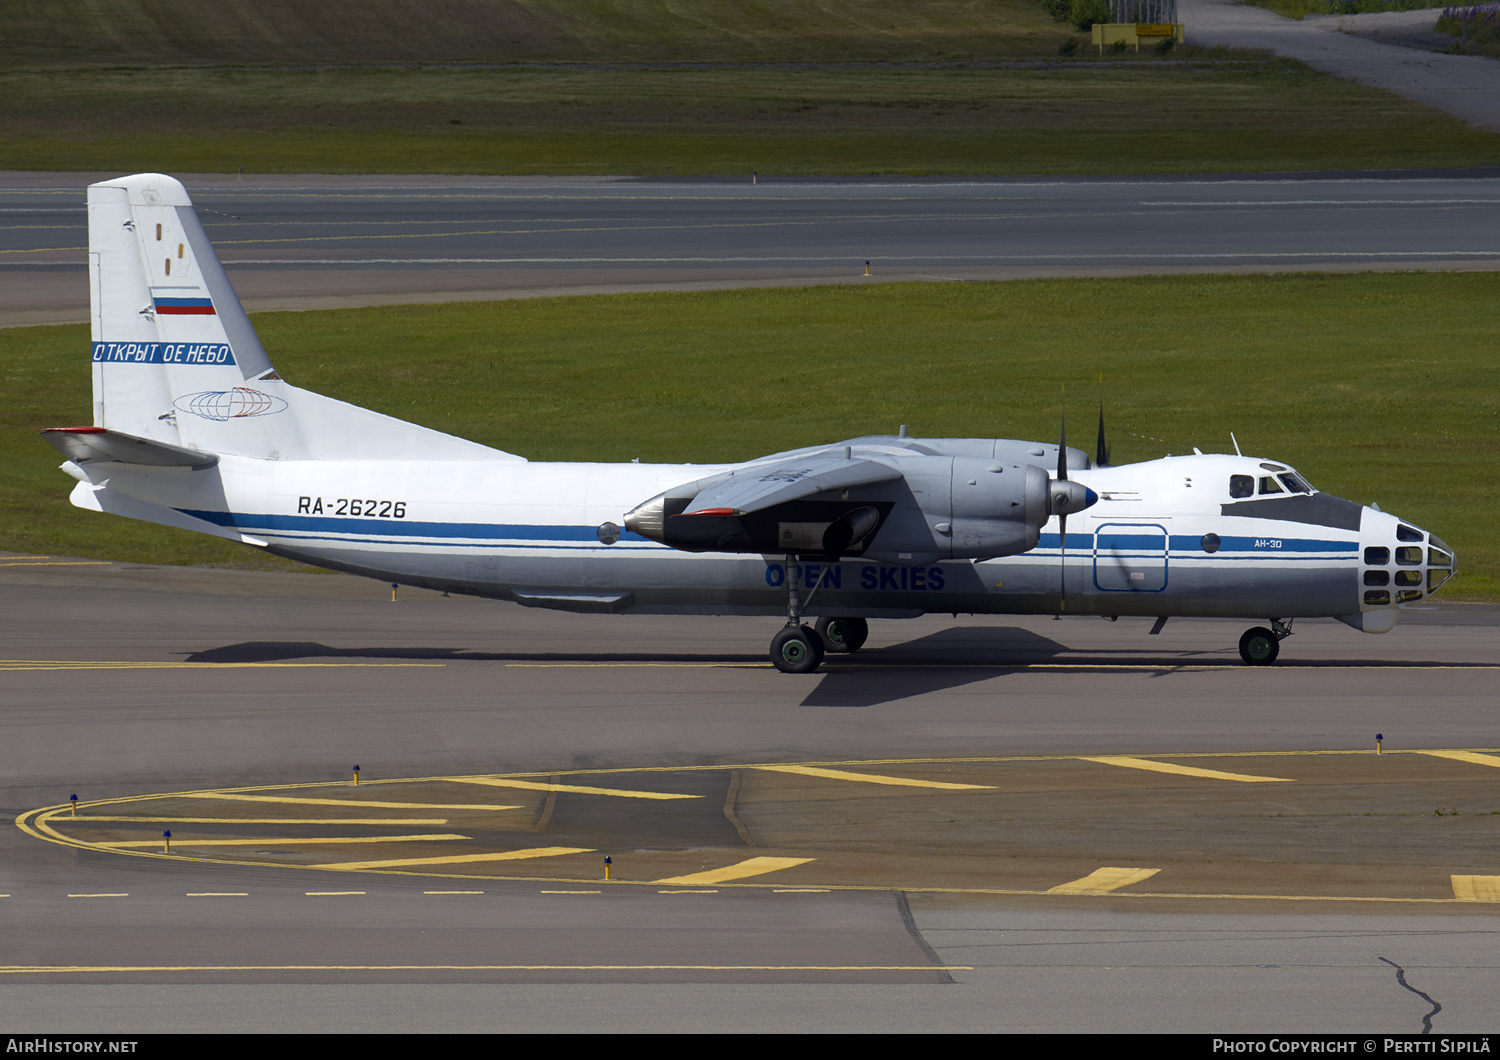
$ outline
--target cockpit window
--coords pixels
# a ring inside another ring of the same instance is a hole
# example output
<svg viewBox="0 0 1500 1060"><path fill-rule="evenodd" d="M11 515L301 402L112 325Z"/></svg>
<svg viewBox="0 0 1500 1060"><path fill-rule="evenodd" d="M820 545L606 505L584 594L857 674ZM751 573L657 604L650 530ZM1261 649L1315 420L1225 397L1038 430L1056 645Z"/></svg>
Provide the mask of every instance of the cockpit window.
<svg viewBox="0 0 1500 1060"><path fill-rule="evenodd" d="M1279 494L1285 492L1274 476L1262 476L1259 481L1259 491L1260 495Z"/></svg>
<svg viewBox="0 0 1500 1060"><path fill-rule="evenodd" d="M1247 475L1231 475L1230 480L1230 494L1232 498L1244 498L1252 496L1254 492L1254 477Z"/></svg>
<svg viewBox="0 0 1500 1060"><path fill-rule="evenodd" d="M1424 539L1421 531L1413 527L1403 524L1398 524L1397 533L1397 540L1403 542L1420 542Z"/></svg>
<svg viewBox="0 0 1500 1060"><path fill-rule="evenodd" d="M1280 474L1276 477L1286 486L1289 492L1294 493L1310 494L1312 490L1309 484L1295 472L1288 471Z"/></svg>

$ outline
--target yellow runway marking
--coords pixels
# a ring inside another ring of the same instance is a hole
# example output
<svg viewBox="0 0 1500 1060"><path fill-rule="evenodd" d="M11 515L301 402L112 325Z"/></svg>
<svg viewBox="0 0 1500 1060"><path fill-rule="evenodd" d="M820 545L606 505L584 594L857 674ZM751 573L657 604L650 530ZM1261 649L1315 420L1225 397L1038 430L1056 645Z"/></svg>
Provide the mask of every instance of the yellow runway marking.
<svg viewBox="0 0 1500 1060"><path fill-rule="evenodd" d="M826 672L865 670L909 671L918 669L1015 671L1034 670L1099 671L1138 671L1154 673L1195 673L1244 668L1242 663L1236 658L1219 660L1201 660L1190 662L1128 663L1066 662L926 663L856 663L840 661L827 664ZM510 662L502 664L508 668L598 669L603 668L729 668L767 670L775 668L768 662L706 662L697 663L625 662L592 663L588 662L558 662L554 663ZM1474 670L1500 669L1500 664L1351 664L1337 666L1342 670L1376 670L1397 669L1404 672L1453 669ZM1259 672L1260 677L1289 676L1309 667L1285 663Z"/></svg>
<svg viewBox="0 0 1500 1060"><path fill-rule="evenodd" d="M544 783L529 781L493 778L450 778L453 782L547 792L559 792L657 800L695 799L701 796L688 794L664 793L575 785Z"/></svg>
<svg viewBox="0 0 1500 1060"><path fill-rule="evenodd" d="M768 771L804 775L830 779L886 785L951 790L994 790L993 786L924 780L851 772L810 766L790 765L768 765L755 768Z"/></svg>
<svg viewBox="0 0 1500 1060"><path fill-rule="evenodd" d="M280 796L249 795L222 793L186 793L180 797L306 805L323 805L355 808L366 807L393 809L464 810L494 812L522 809L521 805L493 805L458 803L450 804L338 799L322 799Z"/></svg>
<svg viewBox="0 0 1500 1060"><path fill-rule="evenodd" d="M808 863L817 859L760 856L717 869L656 880L655 884L670 885L684 885L713 884L756 876Z"/></svg>
<svg viewBox="0 0 1500 1060"><path fill-rule="evenodd" d="M1078 760L1150 771L1204 778L1253 783L1270 782L1296 782L1287 779L1226 772L1148 760L1129 756L1080 756Z"/></svg>
<svg viewBox="0 0 1500 1060"><path fill-rule="evenodd" d="M51 670L165 669L189 669L196 670L219 669L302 668L441 668L445 663L307 662L256 662L232 663L148 661L26 660L0 660L0 671Z"/></svg>
<svg viewBox="0 0 1500 1060"><path fill-rule="evenodd" d="M48 824L123 822L183 824L213 824L232 825L255 824L290 825L328 825L437 826L449 824L447 819L413 818L409 819L387 818L340 818L318 819L284 818L159 817L151 816L71 816L61 815L49 819Z"/></svg>
<svg viewBox="0 0 1500 1060"><path fill-rule="evenodd" d="M1500 767L1500 756L1459 750L1431 750L1419 752L1429 756L1449 759L1468 763L1493 767Z"/></svg>
<svg viewBox="0 0 1500 1060"><path fill-rule="evenodd" d="M287 838L237 839L190 839L174 836L173 843L182 846L196 847L300 845L439 841L465 840L471 837L453 834L426 834L416 835L357 837ZM101 842L96 845L108 848L148 848L162 846L162 839L144 841Z"/></svg>
<svg viewBox="0 0 1500 1060"><path fill-rule="evenodd" d="M592 852L591 848L553 847L542 847L497 853L359 862L333 863L311 866L312 868L334 870L355 870L389 868L409 868L421 866L450 865L519 860Z"/></svg>
<svg viewBox="0 0 1500 1060"><path fill-rule="evenodd" d="M1500 876L1452 875L1451 880L1455 898L1465 901L1500 902Z"/></svg>
<svg viewBox="0 0 1500 1060"><path fill-rule="evenodd" d="M1158 873L1160 869L1136 869L1112 867L1106 867L1095 870L1087 876L1049 889L1048 894L1106 894L1149 878Z"/></svg>
<svg viewBox="0 0 1500 1060"><path fill-rule="evenodd" d="M0 974L162 973L169 972L403 972L426 971L499 972L645 972L668 971L704 972L715 971L733 972L750 971L786 972L933 972L953 970L973 970L973 966L953 965L774 965L748 964L700 965L661 964L649 965L277 965L213 965L148 966L116 965L94 966L0 966ZM329 892L361 894L365 892Z"/></svg>

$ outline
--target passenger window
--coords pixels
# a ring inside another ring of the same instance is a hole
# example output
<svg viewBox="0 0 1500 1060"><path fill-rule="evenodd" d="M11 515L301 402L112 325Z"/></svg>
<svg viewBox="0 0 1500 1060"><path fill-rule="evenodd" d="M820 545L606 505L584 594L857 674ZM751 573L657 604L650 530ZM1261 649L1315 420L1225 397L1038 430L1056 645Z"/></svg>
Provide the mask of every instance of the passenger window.
<svg viewBox="0 0 1500 1060"><path fill-rule="evenodd" d="M1424 539L1421 531L1404 524L1398 524L1397 535L1398 541L1407 542L1420 542Z"/></svg>
<svg viewBox="0 0 1500 1060"><path fill-rule="evenodd" d="M1390 577L1388 572L1384 570L1365 570L1363 577L1363 581L1366 586L1384 586L1389 584Z"/></svg>
<svg viewBox="0 0 1500 1060"><path fill-rule="evenodd" d="M1364 563L1368 566L1384 566L1390 562L1390 553L1388 548L1384 547L1372 546L1364 549Z"/></svg>
<svg viewBox="0 0 1500 1060"><path fill-rule="evenodd" d="M1270 476L1260 477L1259 484L1259 492L1261 495L1274 494L1279 494L1284 492L1281 486L1274 477Z"/></svg>
<svg viewBox="0 0 1500 1060"><path fill-rule="evenodd" d="M1395 554L1397 563L1403 565L1421 565L1423 558L1423 548L1414 546L1397 547Z"/></svg>
<svg viewBox="0 0 1500 1060"><path fill-rule="evenodd" d="M1254 492L1254 477L1246 475L1232 475L1230 479L1230 494L1232 498L1243 498L1252 496Z"/></svg>

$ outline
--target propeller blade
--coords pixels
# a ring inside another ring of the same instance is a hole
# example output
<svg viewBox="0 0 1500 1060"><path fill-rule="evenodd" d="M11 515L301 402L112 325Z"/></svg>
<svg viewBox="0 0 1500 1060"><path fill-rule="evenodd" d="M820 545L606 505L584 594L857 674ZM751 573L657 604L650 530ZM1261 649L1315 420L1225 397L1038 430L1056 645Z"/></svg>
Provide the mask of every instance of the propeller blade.
<svg viewBox="0 0 1500 1060"><path fill-rule="evenodd" d="M1066 526L1067 508L1059 505L1060 537L1059 594L1059 618L1065 609L1066 549ZM1068 481L1067 470L1066 423L1065 397L1061 419L1058 458L1057 479L1060 483Z"/></svg>
<svg viewBox="0 0 1500 1060"><path fill-rule="evenodd" d="M1064 513L1059 516L1060 524L1060 570L1059 593L1059 616L1065 611L1066 601L1066 520L1068 516Z"/></svg>
<svg viewBox="0 0 1500 1060"><path fill-rule="evenodd" d="M1096 450L1095 466L1103 467L1109 465L1109 448L1106 441L1103 404L1101 398L1099 413L1099 420Z"/></svg>
<svg viewBox="0 0 1500 1060"><path fill-rule="evenodd" d="M1058 452L1058 458L1057 479L1061 481L1067 481L1066 450L1066 417L1064 412L1062 419Z"/></svg>

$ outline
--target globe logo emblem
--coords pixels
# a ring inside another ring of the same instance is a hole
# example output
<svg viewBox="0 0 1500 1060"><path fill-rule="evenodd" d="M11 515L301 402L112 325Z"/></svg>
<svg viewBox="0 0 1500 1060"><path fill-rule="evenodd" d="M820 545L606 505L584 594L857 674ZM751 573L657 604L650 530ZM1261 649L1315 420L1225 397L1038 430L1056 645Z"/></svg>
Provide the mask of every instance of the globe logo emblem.
<svg viewBox="0 0 1500 1060"><path fill-rule="evenodd" d="M280 398L247 387L237 387L226 391L200 392L178 398L174 404L178 409L212 421L222 422L235 419L273 414L287 409L287 403Z"/></svg>

